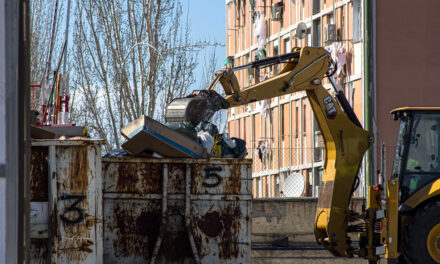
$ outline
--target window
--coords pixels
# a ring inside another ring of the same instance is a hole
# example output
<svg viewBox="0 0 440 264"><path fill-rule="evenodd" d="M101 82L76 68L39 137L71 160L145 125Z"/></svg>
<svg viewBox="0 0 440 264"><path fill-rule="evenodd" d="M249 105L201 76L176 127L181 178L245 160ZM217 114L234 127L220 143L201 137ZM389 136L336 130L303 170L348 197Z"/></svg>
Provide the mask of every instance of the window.
<svg viewBox="0 0 440 264"><path fill-rule="evenodd" d="M242 130L243 130L242 133L242 139L247 140L246 135L246 119L248 119L247 117L243 117L241 120L243 121Z"/></svg>
<svg viewBox="0 0 440 264"><path fill-rule="evenodd" d="M361 28L361 24L362 20L361 15L361 1L359 0L353 0L353 42L356 42L354 43L361 41L361 33L362 35Z"/></svg>
<svg viewBox="0 0 440 264"><path fill-rule="evenodd" d="M256 197L258 198L262 196L262 186L261 177L258 177L256 178L257 182L257 192Z"/></svg>
<svg viewBox="0 0 440 264"><path fill-rule="evenodd" d="M247 86L253 85L252 84L252 77L254 74L254 68L248 68L247 71ZM246 59L246 63L248 63L248 65L251 61L251 57L248 53L245 57Z"/></svg>
<svg viewBox="0 0 440 264"><path fill-rule="evenodd" d="M313 19L312 37L312 45L315 47L320 47L321 45L321 19L319 18L314 20Z"/></svg>
<svg viewBox="0 0 440 264"><path fill-rule="evenodd" d="M263 177L264 179L264 190L263 197L267 198L268 196L269 198L270 177L271 176L265 176Z"/></svg>
<svg viewBox="0 0 440 264"><path fill-rule="evenodd" d="M276 175L275 184L276 184L275 189L275 197L280 197L280 179L279 175Z"/></svg>
<svg viewBox="0 0 440 264"><path fill-rule="evenodd" d="M299 131L299 112L298 101L295 101L295 137L299 138L298 137Z"/></svg>
<svg viewBox="0 0 440 264"><path fill-rule="evenodd" d="M307 169L306 174L307 174L307 178L306 182L305 191L307 197L311 196L311 187L313 187L312 170L313 169Z"/></svg>
<svg viewBox="0 0 440 264"><path fill-rule="evenodd" d="M330 24L334 24L334 18L333 14L329 14L328 17L328 23Z"/></svg>
<svg viewBox="0 0 440 264"><path fill-rule="evenodd" d="M274 40L273 56L278 56L279 54L279 42L277 38L276 40ZM273 73L274 75L278 73L280 70L280 65L281 64L277 63L273 65Z"/></svg>
<svg viewBox="0 0 440 264"><path fill-rule="evenodd" d="M301 19L302 21L305 17L305 4L304 0L302 0L301 3Z"/></svg>
<svg viewBox="0 0 440 264"><path fill-rule="evenodd" d="M421 113L415 112L411 121L411 131L404 136L405 143L408 147L406 158L406 165L404 162L403 167L401 181L401 185L402 201L415 192L428 183L439 177L440 169L440 115L436 113L430 113L425 111Z"/></svg>
<svg viewBox="0 0 440 264"><path fill-rule="evenodd" d="M306 158L307 152L307 113L307 107L306 102L304 99L302 114L302 124L303 122L302 129L303 134L302 143L302 162L303 164L308 163L307 156Z"/></svg>
<svg viewBox="0 0 440 264"><path fill-rule="evenodd" d="M284 38L284 53L290 53L291 51L290 36L289 34L288 36Z"/></svg>
<svg viewBox="0 0 440 264"><path fill-rule="evenodd" d="M285 125L284 115L285 107L286 104L282 104L280 109L279 110L280 119L281 123L281 140L284 141Z"/></svg>
<svg viewBox="0 0 440 264"><path fill-rule="evenodd" d="M240 119L236 119L238 120L235 120L235 124L234 135L235 137L239 137L240 139Z"/></svg>
<svg viewBox="0 0 440 264"><path fill-rule="evenodd" d="M312 9L313 7L313 15L318 14L321 10L321 0L313 0L313 1L312 5L313 3Z"/></svg>
<svg viewBox="0 0 440 264"><path fill-rule="evenodd" d="M307 113L306 115L307 105L305 99L304 101L302 113L303 129L304 134L306 133L307 129Z"/></svg>
<svg viewBox="0 0 440 264"><path fill-rule="evenodd" d="M314 192L313 195L314 197L318 197L319 193L319 187L321 182L323 170L322 167L315 167L314 170L314 174L313 191Z"/></svg>

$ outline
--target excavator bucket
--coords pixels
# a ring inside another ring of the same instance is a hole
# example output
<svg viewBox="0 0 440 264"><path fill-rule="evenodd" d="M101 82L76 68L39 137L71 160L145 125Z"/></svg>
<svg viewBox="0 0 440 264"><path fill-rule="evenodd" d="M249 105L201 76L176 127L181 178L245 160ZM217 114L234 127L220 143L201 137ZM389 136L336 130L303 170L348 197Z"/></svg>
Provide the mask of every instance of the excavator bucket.
<svg viewBox="0 0 440 264"><path fill-rule="evenodd" d="M195 90L189 95L183 98L177 98L171 101L171 102L167 107L165 115L165 120L168 122L191 122L196 124L202 121L208 121L213 116L215 112L221 109L226 109L230 107L230 103L213 89L219 80L226 94L226 95L237 94L240 90L238 82L231 68L225 68L220 70L215 73L215 78L208 88L205 90Z"/></svg>
<svg viewBox="0 0 440 264"><path fill-rule="evenodd" d="M213 90L196 90L186 97L174 99L167 107L165 117L166 122L191 122L197 124L202 121L207 121L213 116L215 112L221 109L226 109L230 106L229 102L224 99L220 94Z"/></svg>

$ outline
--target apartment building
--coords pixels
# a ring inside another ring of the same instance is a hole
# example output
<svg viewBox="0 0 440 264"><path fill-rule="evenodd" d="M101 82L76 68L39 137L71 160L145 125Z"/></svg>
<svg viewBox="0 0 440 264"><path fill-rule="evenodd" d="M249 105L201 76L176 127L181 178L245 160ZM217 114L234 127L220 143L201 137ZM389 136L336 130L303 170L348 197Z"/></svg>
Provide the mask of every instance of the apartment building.
<svg viewBox="0 0 440 264"><path fill-rule="evenodd" d="M361 122L363 123L365 111L363 81L362 0L226 0L226 46L229 66L240 66L265 56L269 57L289 52L293 47L320 46L328 48L332 53L332 57L338 61L339 69L335 77L340 88L344 90L347 98ZM247 140L248 158L253 158L253 197L316 197L319 191L323 162L323 142L309 103L304 92L300 92L229 109L227 115L228 120L227 127L229 135ZM265 68L235 71L241 87L245 87L277 74L283 65L275 65ZM302 21L307 27L307 34L300 39L296 33L297 27ZM364 188L359 188L357 195L362 195ZM330 90L330 85L324 81L324 87ZM360 173L364 174L366 170L362 169Z"/></svg>

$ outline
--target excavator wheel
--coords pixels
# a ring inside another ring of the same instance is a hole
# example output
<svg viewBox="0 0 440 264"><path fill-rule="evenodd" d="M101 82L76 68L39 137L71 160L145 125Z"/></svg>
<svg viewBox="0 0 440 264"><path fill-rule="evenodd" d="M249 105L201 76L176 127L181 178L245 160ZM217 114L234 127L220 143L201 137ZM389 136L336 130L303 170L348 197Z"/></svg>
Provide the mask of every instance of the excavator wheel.
<svg viewBox="0 0 440 264"><path fill-rule="evenodd" d="M403 246L405 256L409 263L416 264L440 263L440 201L428 203L425 207L418 210L414 217L408 225L405 231Z"/></svg>

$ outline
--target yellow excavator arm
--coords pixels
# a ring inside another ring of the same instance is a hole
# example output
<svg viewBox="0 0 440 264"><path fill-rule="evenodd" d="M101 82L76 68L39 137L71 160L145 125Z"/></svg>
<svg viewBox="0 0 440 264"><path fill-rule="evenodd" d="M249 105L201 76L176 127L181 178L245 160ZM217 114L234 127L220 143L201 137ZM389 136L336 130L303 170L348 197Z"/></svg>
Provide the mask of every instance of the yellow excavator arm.
<svg viewBox="0 0 440 264"><path fill-rule="evenodd" d="M226 93L225 99L229 102L231 107L300 91L305 91L309 100L322 134L325 145L325 159L315 221L315 234L317 241L335 255L340 256L352 256L354 250L351 246L347 231L350 214L349 209L349 204L354 190L359 183L357 174L365 152L373 142L373 134L363 129L341 91L336 91L337 96L333 97L322 85L322 80L332 65L330 54L323 48L306 47L292 51L299 52L298 57L290 59L286 66L275 76L256 84L240 90L232 71L226 69L217 75Z"/></svg>
<svg viewBox="0 0 440 264"><path fill-rule="evenodd" d="M225 92L225 97L227 108L301 91L305 91L310 102L325 143L325 158L322 178L315 221L315 234L317 241L336 256L352 256L354 252L347 231L351 215L349 205L353 192L359 183L357 174L365 152L373 142L373 133L364 130L342 92L337 88L332 77L328 77L335 90L335 96L333 96L323 87L322 82L332 65L330 54L323 48L306 47L293 49L291 53L254 62L250 64L230 69L224 69L216 73L216 78L207 90L211 90L219 80ZM247 67L257 67L281 62L285 62L286 66L275 76L241 90L233 71ZM187 107L182 105L188 102L172 101L168 117L175 117L190 112ZM192 118L185 118L186 122ZM199 117L200 112L196 111Z"/></svg>

